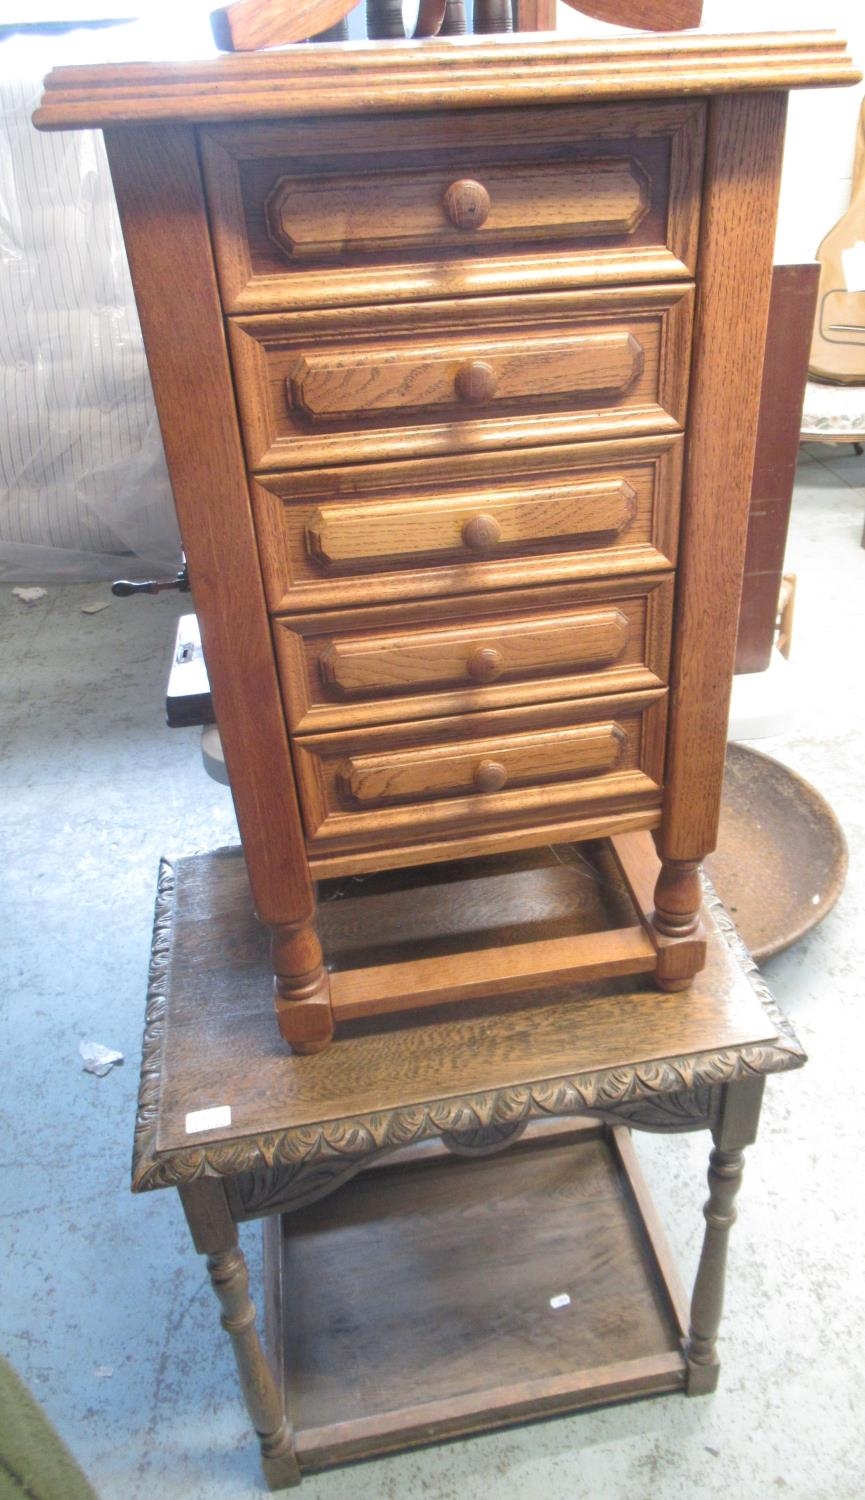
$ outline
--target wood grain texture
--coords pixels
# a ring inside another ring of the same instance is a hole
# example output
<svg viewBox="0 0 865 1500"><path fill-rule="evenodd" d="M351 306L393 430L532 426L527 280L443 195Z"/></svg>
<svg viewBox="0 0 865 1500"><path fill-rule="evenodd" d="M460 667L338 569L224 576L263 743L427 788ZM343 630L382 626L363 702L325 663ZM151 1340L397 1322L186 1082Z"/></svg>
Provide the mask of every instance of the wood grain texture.
<svg viewBox="0 0 865 1500"><path fill-rule="evenodd" d="M353 8L357 0L234 0L233 4L221 7L211 12L211 27L217 47L230 52L254 52L258 50L306 40L340 23Z"/></svg>
<svg viewBox="0 0 865 1500"><path fill-rule="evenodd" d="M283 1228L280 1280L285 1300L279 1339L289 1404L298 1426L298 1445L303 1471L371 1453L598 1403L623 1394L681 1388L684 1364L660 1269L645 1241L631 1173L620 1166L615 1145L601 1133L571 1131L569 1136L527 1140L513 1147L506 1166L438 1159L382 1167ZM564 1310L548 1306L552 1288L568 1289L572 1301Z"/></svg>
<svg viewBox="0 0 865 1500"><path fill-rule="evenodd" d="M374 412L402 412L445 406L480 407L534 398L577 397L605 405L607 398L619 399L635 384L644 367L645 351L632 333L617 330L527 342L522 339L500 340L479 359L473 346L464 350L394 353L382 360L380 353L316 354L301 357L286 377L288 404L314 424Z"/></svg>
<svg viewBox="0 0 865 1500"><path fill-rule="evenodd" d="M545 842L545 823L570 814L592 817L659 805L666 693L659 691L567 704L540 705L422 722L297 737L293 747L310 852L337 847L366 850L367 868L378 868L380 849L395 841L405 846L404 864L412 863L411 845L434 834L450 836L458 853L463 837L517 824L536 844ZM485 761L504 764L510 778L501 790L480 795L474 786L474 771Z"/></svg>
<svg viewBox="0 0 865 1500"><path fill-rule="evenodd" d="M738 954L744 951L717 903L710 910L708 963L687 996L657 993L640 981L597 981L568 987L551 1000L502 1001L443 1019L432 1016L339 1038L317 1058L288 1057L274 1035L266 935L255 919L241 854L237 848L194 857L161 871L143 1060L133 1182L138 1190L269 1166L368 1158L373 1152L488 1123L621 1109L620 1118L671 1101L665 1128L695 1128L695 1119L679 1108L682 1093L803 1065L801 1049L757 976L754 989ZM593 931L611 919L603 881L582 878L573 886L572 931ZM186 1112L216 1102L232 1104L232 1125L191 1140L185 1129ZM451 933L460 931L460 909L473 917L459 880L437 885L435 900ZM337 921L351 900L334 900L321 908L326 948L344 965L352 960L352 947L339 952ZM361 925L367 941L375 941L375 912L367 904ZM532 935L544 935L541 908ZM395 895L382 892L381 904L389 910ZM391 911L390 931L400 926L399 913ZM535 880L536 900L545 888Z"/></svg>
<svg viewBox="0 0 865 1500"><path fill-rule="evenodd" d="M506 675L546 674L570 666L578 670L611 665L621 657L629 641L629 619L620 609L611 608L551 617L543 621L509 622L493 630L497 644L479 643L477 624L445 632L424 632L422 638L398 637L389 652L385 643L346 639L332 641L321 656L319 671L328 688L337 695L347 697L435 683L487 683Z"/></svg>
<svg viewBox="0 0 865 1500"><path fill-rule="evenodd" d="M460 42L458 53L450 42L431 40L422 48L371 50L362 44L334 48L300 48L280 54L220 58L200 63L148 64L54 69L49 75L35 122L39 128L66 129L161 120L212 122L231 119L366 113L372 108L393 112L411 112L421 108L485 109L513 103L514 78L519 76L523 104L724 94L857 83L861 76L848 57L844 41L830 30L721 36L640 37L593 40L548 37L538 41L518 35Z"/></svg>
<svg viewBox="0 0 865 1500"><path fill-rule="evenodd" d="M699 860L715 847L723 777L727 715L734 658L771 280L777 196L786 114L784 95L719 99L711 104L707 150L708 185L702 213L700 267L683 496L681 548L675 619L664 819L659 837L660 855L677 861ZM707 628L706 602L711 597L711 629ZM722 570L716 564L722 552L727 562Z"/></svg>
<svg viewBox="0 0 865 1500"><path fill-rule="evenodd" d="M582 981L652 972L656 962L655 949L641 926L506 946L485 952L483 965L479 967L476 954L453 954L340 972L332 977L333 1012L337 1022L483 999L552 988L570 983L578 972Z"/></svg>
<svg viewBox="0 0 865 1500"><path fill-rule="evenodd" d="M660 824L660 798L652 798L638 807L616 812L597 804L588 811L582 808L551 817L540 825L536 821L511 827L493 824L469 833L430 834L406 843L404 835L392 841L381 837L376 844L375 868L378 873L400 871L418 864L431 865L467 858L485 859L508 854L523 854L539 848L542 840L567 841L592 841L624 832L652 830ZM306 852L313 880L354 877L370 870L370 860L367 850L324 848L308 844ZM629 783L628 790L633 793L633 783Z"/></svg>
<svg viewBox="0 0 865 1500"><path fill-rule="evenodd" d="M661 32L693 28L700 24L704 0L564 0L574 9L591 17L613 24Z"/></svg>
<svg viewBox="0 0 865 1500"><path fill-rule="evenodd" d="M514 446L679 429L685 418L693 288L671 287L569 293L420 304L412 308L344 309L337 314L305 313L230 319L230 341L248 461L253 470L379 459ZM459 371L474 358L489 362L500 384L492 400L468 407L455 389Z"/></svg>
<svg viewBox="0 0 865 1500"><path fill-rule="evenodd" d="M416 751L409 750L349 756L338 771L338 782L346 806L373 807L443 796L498 792L502 789L573 777L597 777L619 769L628 737L618 722L612 721L487 741L473 741L458 748L448 745Z"/></svg>
<svg viewBox="0 0 865 1500"><path fill-rule="evenodd" d="M396 135L388 118L332 119L214 127L200 136L222 294L229 311L254 311L530 290L612 281L653 281L690 276L695 268L705 105L699 103L654 101L635 109L628 105L405 114ZM446 210L450 192L468 178L491 200L486 217L470 231L455 228Z"/></svg>
<svg viewBox="0 0 865 1500"><path fill-rule="evenodd" d="M248 853L255 903L264 922L292 922L311 917L314 903L309 873L297 856L301 833L289 749L264 601L224 335L210 247L194 137L185 127L158 127L106 133L106 146L135 288L137 304L205 652L212 695L242 835Z"/></svg>
<svg viewBox="0 0 865 1500"><path fill-rule="evenodd" d="M466 603L458 598L433 605L410 604L280 618L274 622L274 635L290 725L295 732L306 733L377 723L415 721L451 712L510 707L540 701L574 699L664 686L667 680L672 606L672 579L653 576L641 580L599 581L540 591L519 590Z"/></svg>
<svg viewBox="0 0 865 1500"><path fill-rule="evenodd" d="M271 238L287 259L295 262L384 251L422 251L430 246L465 247L467 233L478 238L478 242L631 235L649 209L649 183L627 155L560 165L543 163L491 165L482 171L483 182L467 183L451 170L443 172L384 171L360 177L352 173L280 178L266 201L265 212Z"/></svg>
<svg viewBox="0 0 865 1500"><path fill-rule="evenodd" d="M271 610L277 613L394 600L410 601L436 595L485 593L489 589L663 570L675 565L683 440L677 434L644 439L462 455L456 469L451 459L331 468L263 477L252 483L252 500L264 581ZM478 514L491 517L501 530L500 540L479 553L464 542L464 530ZM597 531L628 515L618 531Z"/></svg>
<svg viewBox="0 0 865 1500"><path fill-rule="evenodd" d="M636 515L636 494L625 479L612 477L592 483L554 490L547 496L534 496L521 506L501 501L481 509L475 499L458 506L446 501L435 503L435 512L418 517L414 508L390 519L402 520L407 533L394 537L391 528L383 532L384 517L363 507L323 507L306 529L307 548L324 567L335 568L362 565L370 559L418 555L418 551L461 552L468 556L488 555L495 549L569 539L576 544L615 538L631 527Z"/></svg>
<svg viewBox="0 0 865 1500"><path fill-rule="evenodd" d="M519 31L529 31L552 32L556 30L556 0L516 0L515 29Z"/></svg>

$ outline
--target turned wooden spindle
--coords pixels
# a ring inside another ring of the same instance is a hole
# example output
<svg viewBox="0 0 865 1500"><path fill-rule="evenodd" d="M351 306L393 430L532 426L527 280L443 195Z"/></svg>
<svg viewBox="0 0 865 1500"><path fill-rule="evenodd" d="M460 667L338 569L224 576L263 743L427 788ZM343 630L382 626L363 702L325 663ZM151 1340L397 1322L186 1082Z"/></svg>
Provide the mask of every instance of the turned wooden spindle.
<svg viewBox="0 0 865 1500"><path fill-rule="evenodd" d="M222 1306L221 1324L231 1338L245 1401L260 1441L263 1467L273 1488L300 1483L300 1472L296 1461L292 1431L285 1414L281 1397L262 1348L256 1327L256 1309L249 1296L249 1281L247 1267L241 1250L236 1247L207 1256L207 1265L212 1285Z"/></svg>
<svg viewBox="0 0 865 1500"><path fill-rule="evenodd" d="M447 0L447 6L440 30L440 35L461 35L467 32L466 10L464 0Z"/></svg>
<svg viewBox="0 0 865 1500"><path fill-rule="evenodd" d="M715 1148L711 1153L708 1177L710 1196L704 1207L706 1230L691 1303L691 1322L687 1351L690 1376L688 1393L699 1394L713 1390L716 1386L719 1365L716 1352L716 1342L722 1316L729 1232L736 1220L735 1200L742 1181L744 1154L742 1150L724 1150Z"/></svg>
<svg viewBox="0 0 865 1500"><path fill-rule="evenodd" d="M405 33L402 8L402 0L366 0L366 25L369 39L381 40L386 39L405 39Z"/></svg>
<svg viewBox="0 0 865 1500"><path fill-rule="evenodd" d="M274 928L271 937L271 956L275 980L275 1004L280 1033L296 1052L306 1054L322 1050L332 1039L334 1026L330 997L329 974L324 966L321 946L315 929L309 924L296 928Z"/></svg>
<svg viewBox="0 0 865 1500"><path fill-rule="evenodd" d="M346 17L310 39L315 42L341 42L349 40L348 18Z"/></svg>
<svg viewBox="0 0 865 1500"><path fill-rule="evenodd" d="M511 0L474 0L473 25L474 32L480 34L509 32L513 31L513 17Z"/></svg>
<svg viewBox="0 0 865 1500"><path fill-rule="evenodd" d="M678 991L688 987L705 962L705 935L701 920L702 887L699 862L663 859L655 887L652 926L658 950L657 983L665 991Z"/></svg>
<svg viewBox="0 0 865 1500"><path fill-rule="evenodd" d="M655 915L654 924L657 930L667 936L674 937L687 936L696 929L699 919L702 890L698 862L663 860L655 889Z"/></svg>
<svg viewBox="0 0 865 1500"><path fill-rule="evenodd" d="M439 34L446 8L447 0L420 0L414 35L415 40L435 36Z"/></svg>

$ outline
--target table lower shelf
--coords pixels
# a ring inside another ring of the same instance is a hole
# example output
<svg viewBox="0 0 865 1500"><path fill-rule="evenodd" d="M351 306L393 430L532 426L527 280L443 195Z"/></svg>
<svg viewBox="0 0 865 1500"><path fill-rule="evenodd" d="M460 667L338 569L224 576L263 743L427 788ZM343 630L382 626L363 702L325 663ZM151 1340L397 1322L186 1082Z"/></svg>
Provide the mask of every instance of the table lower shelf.
<svg viewBox="0 0 865 1500"><path fill-rule="evenodd" d="M283 1387L301 1472L427 1442L635 1396L685 1388L685 1304L625 1128L557 1123L535 1125L499 1159L498 1155L462 1156L437 1144L366 1171L331 1197L296 1214L265 1220L268 1349Z"/></svg>

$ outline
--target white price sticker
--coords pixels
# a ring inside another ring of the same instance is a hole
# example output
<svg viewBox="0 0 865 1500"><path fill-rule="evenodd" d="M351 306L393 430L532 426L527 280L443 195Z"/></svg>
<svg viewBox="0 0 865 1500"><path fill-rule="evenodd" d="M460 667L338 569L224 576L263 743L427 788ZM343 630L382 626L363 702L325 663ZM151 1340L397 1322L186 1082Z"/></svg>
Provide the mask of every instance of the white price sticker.
<svg viewBox="0 0 865 1500"><path fill-rule="evenodd" d="M186 1113L185 1128L187 1134L231 1126L231 1106L219 1106Z"/></svg>

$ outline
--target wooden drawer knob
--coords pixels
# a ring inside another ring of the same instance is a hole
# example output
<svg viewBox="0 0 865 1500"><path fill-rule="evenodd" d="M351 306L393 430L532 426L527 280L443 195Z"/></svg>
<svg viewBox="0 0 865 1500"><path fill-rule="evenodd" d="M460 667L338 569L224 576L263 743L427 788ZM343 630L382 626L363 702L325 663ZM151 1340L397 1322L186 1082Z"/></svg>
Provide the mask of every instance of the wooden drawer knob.
<svg viewBox="0 0 865 1500"><path fill-rule="evenodd" d="M467 670L469 675L474 681L487 682L495 680L501 673L504 667L504 659L501 652L493 647L476 647L467 658Z"/></svg>
<svg viewBox="0 0 865 1500"><path fill-rule="evenodd" d="M505 784L507 780L507 773L505 767L497 762L489 760L481 760L475 770L473 776L473 783L476 790L482 793L493 793L500 790Z"/></svg>
<svg viewBox="0 0 865 1500"><path fill-rule="evenodd" d="M490 401L495 394L497 383L495 372L488 363L478 360L471 360L462 365L456 375L455 383L456 391L461 400L469 404L480 404Z"/></svg>
<svg viewBox="0 0 865 1500"><path fill-rule="evenodd" d="M489 215L491 204L489 193L483 185L473 180L458 180L449 187L444 196L444 203L447 214L454 226L461 230L475 230L481 227Z"/></svg>
<svg viewBox="0 0 865 1500"><path fill-rule="evenodd" d="M480 514L467 521L463 527L461 534L463 543L473 551L480 552L493 546L501 540L501 527L495 518L485 514Z"/></svg>

